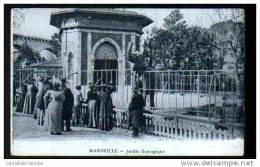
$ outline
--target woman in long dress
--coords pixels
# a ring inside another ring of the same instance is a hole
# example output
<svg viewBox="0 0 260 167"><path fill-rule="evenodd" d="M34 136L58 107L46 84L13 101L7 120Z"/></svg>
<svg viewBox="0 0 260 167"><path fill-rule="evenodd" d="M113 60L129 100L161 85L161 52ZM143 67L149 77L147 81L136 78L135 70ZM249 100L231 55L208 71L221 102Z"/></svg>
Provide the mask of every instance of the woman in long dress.
<svg viewBox="0 0 260 167"><path fill-rule="evenodd" d="M59 83L55 83L53 89L54 90L48 90L45 95L44 98L44 99L48 99L48 97L50 101L46 110L45 117L45 121L44 121L47 132L48 131L53 135L57 134L55 135L61 134L62 128L62 114L63 102L65 101L65 97L63 93L64 92L59 89L60 88L60 84Z"/></svg>
<svg viewBox="0 0 260 167"><path fill-rule="evenodd" d="M108 131L112 129L112 113L113 109L112 100L109 89L107 86L102 86L102 89L100 93L100 102L99 119L99 125L98 127L99 129Z"/></svg>
<svg viewBox="0 0 260 167"><path fill-rule="evenodd" d="M23 112L23 110L24 102L27 91L27 87L23 82L21 86L17 91L18 95L19 94L16 108L16 112Z"/></svg>
<svg viewBox="0 0 260 167"><path fill-rule="evenodd" d="M88 127L91 128L97 128L98 126L98 95L95 90L94 85L90 85L90 90L87 95L87 99L86 102L88 105L89 116L88 123Z"/></svg>
<svg viewBox="0 0 260 167"><path fill-rule="evenodd" d="M27 88L27 92L25 96L23 107L23 113L26 114L31 114L31 107L30 109L31 105L31 92L32 84L31 82L27 82L26 86Z"/></svg>
<svg viewBox="0 0 260 167"><path fill-rule="evenodd" d="M43 100L44 94L44 83L43 85L44 78L42 77L40 77L39 81L38 85L39 84L38 88L39 90L36 96L36 100L34 110L35 110L34 112L36 116L38 121L38 125L43 125L44 113L43 115L44 105L44 98Z"/></svg>
<svg viewBox="0 0 260 167"><path fill-rule="evenodd" d="M35 79L33 79L32 82L30 82L27 86L27 94L26 94L24 103L23 112L25 114L33 114L34 110L34 108L36 100L36 95L38 91L37 87L35 85Z"/></svg>

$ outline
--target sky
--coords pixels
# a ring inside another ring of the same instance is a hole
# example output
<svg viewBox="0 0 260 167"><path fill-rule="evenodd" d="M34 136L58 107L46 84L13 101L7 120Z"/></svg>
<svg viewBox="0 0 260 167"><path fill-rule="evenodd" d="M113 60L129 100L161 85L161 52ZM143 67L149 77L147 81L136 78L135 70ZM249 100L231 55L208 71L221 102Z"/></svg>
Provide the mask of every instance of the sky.
<svg viewBox="0 0 260 167"><path fill-rule="evenodd" d="M44 38L50 39L52 34L59 31L56 27L50 25L50 16L51 12L58 9L38 8L27 8L22 10L24 16L23 18L19 17L19 11L13 10L13 14L15 22L18 23L19 27L15 26L13 29L13 32L22 34L27 35L36 36ZM215 14L213 9L181 9L181 13L183 13L184 19L187 23L188 26L200 26L204 28L209 28L212 24L214 22L218 20ZM126 10L137 12L146 16L152 19L154 22L142 30L145 32L148 31L153 27L163 27L163 19L174 9L158 9L150 8L152 9L144 8L136 8L132 9L130 8ZM231 17L230 9L223 9L224 13L227 17Z"/></svg>

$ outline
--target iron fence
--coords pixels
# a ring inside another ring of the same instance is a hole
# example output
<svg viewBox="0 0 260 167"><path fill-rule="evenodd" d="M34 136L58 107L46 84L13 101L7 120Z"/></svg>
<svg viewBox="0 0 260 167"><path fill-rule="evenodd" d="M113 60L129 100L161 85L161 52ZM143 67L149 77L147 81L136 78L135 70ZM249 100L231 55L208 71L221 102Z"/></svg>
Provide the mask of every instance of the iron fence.
<svg viewBox="0 0 260 167"><path fill-rule="evenodd" d="M146 71L140 79L143 84L143 88L144 96L147 102L146 108L151 111L158 113L158 112L168 114L170 113L188 115L202 117L208 117L209 120L220 120L226 122L243 122L243 96L240 95L240 89L237 82L240 82L240 87L243 83L243 75L241 75L239 81L238 80L236 73L219 70L176 70L172 71Z"/></svg>
<svg viewBox="0 0 260 167"><path fill-rule="evenodd" d="M145 71L141 76L137 76L134 71L127 69L106 69L102 70L84 70L76 73L82 75L75 75L81 77L82 92L85 99L88 91L88 81L91 81L98 85L103 84L112 84L115 88L112 94L113 102L116 108L127 110L129 104L132 96L132 87L137 85L140 87L146 103L146 110L153 113L174 114L179 114L207 118L210 120L220 120L224 122L243 122L243 96L238 94L237 77L235 73L218 70L179 70L157 71ZM59 79L63 78L63 71L60 69L46 69L42 70L32 69L13 69L13 87L14 93L16 89L20 87L22 82L34 78L38 81L39 76L50 76ZM240 84L240 88L243 84L243 75L241 75Z"/></svg>
<svg viewBox="0 0 260 167"><path fill-rule="evenodd" d="M12 80L12 86L13 100L13 105L15 105L17 101L20 91L17 90L20 88L21 88L22 84L32 81L32 79L35 79L36 81L36 85L38 85L39 80L40 76L45 77L53 77L51 78L55 80L55 79L59 80L63 77L63 73L62 69L55 69L49 68L38 70L40 69L28 68L15 68L13 69L12 70L12 74L13 74L11 78Z"/></svg>

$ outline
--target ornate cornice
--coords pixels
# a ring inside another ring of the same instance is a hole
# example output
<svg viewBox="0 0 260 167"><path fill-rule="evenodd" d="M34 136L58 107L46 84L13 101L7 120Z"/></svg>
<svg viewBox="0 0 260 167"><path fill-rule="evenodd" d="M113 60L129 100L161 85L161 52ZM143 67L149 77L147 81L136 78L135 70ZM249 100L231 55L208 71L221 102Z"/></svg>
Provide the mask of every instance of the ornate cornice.
<svg viewBox="0 0 260 167"><path fill-rule="evenodd" d="M63 30L67 32L68 32L68 33L77 31L94 33L108 33L113 34L128 35L135 35L139 37L141 37L142 34L139 32L127 31L123 30L119 30L105 29L92 29L81 27L73 27L64 29Z"/></svg>

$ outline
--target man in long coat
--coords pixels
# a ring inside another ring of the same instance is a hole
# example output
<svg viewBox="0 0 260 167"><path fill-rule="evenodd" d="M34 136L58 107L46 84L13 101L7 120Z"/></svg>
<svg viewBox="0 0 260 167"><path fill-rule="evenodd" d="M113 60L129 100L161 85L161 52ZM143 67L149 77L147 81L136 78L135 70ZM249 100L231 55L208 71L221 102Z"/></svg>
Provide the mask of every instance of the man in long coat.
<svg viewBox="0 0 260 167"><path fill-rule="evenodd" d="M133 95L130 103L129 106L130 123L132 127L133 131L133 137L138 137L139 132L139 128L141 128L144 124L143 112L145 104L144 101L143 96L137 91L139 91L137 87L136 86L133 90Z"/></svg>
<svg viewBox="0 0 260 167"><path fill-rule="evenodd" d="M70 126L70 122L72 118L73 108L74 103L74 99L73 95L71 91L67 86L66 83L66 79L62 79L61 81L62 85L61 88L64 92L65 98L65 100L63 104L62 115L62 130L64 130L64 121L66 121L66 131L71 131Z"/></svg>

